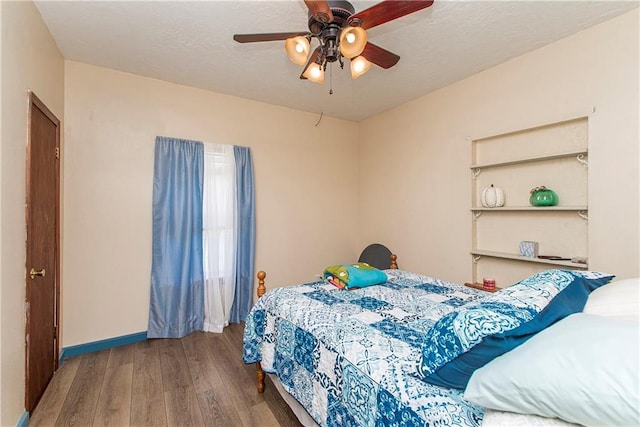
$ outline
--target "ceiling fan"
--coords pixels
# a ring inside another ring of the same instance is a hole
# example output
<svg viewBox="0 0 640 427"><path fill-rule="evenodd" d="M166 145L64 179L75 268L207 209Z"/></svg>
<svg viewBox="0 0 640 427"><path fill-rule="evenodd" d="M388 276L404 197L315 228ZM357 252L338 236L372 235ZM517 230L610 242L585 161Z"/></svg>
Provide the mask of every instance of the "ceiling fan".
<svg viewBox="0 0 640 427"><path fill-rule="evenodd" d="M373 63L387 70L399 61L399 56L368 41L366 30L431 6L434 0L384 0L356 14L354 7L346 0L304 0L308 10L308 25L309 31L234 35L234 40L240 43L275 41L285 40L285 50L290 60L299 65L305 65L300 78L310 80L317 83L323 83L327 64L338 62L341 68L345 67L343 58L350 59L350 67L352 79L357 78L368 71ZM310 55L312 39L317 39L319 45Z"/></svg>

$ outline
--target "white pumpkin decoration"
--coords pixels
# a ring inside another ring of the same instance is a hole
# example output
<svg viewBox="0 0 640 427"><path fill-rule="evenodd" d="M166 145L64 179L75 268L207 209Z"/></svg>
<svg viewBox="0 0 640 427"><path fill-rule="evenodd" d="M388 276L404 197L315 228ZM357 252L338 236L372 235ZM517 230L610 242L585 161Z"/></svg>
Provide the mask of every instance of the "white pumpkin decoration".
<svg viewBox="0 0 640 427"><path fill-rule="evenodd" d="M505 200L504 193L502 189L494 186L492 183L491 186L484 189L482 193L481 201L483 207L491 208L504 206Z"/></svg>

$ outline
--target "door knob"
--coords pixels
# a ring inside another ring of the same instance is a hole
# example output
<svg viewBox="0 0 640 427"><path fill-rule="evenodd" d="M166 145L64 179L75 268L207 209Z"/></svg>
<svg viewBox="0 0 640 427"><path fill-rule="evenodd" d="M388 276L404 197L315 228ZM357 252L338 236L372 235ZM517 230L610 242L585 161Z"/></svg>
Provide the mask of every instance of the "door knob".
<svg viewBox="0 0 640 427"><path fill-rule="evenodd" d="M37 271L33 268L32 267L29 273L29 274L32 280L33 278L34 280L35 276L40 276L44 277L46 273L46 272L44 268L39 271Z"/></svg>

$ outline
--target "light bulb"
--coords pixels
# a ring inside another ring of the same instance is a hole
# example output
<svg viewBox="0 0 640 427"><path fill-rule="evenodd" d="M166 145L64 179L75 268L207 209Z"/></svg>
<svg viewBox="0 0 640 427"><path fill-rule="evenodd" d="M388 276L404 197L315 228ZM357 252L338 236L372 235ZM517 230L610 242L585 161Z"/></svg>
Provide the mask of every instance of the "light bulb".
<svg viewBox="0 0 640 427"><path fill-rule="evenodd" d="M286 39L285 42L285 50L289 59L294 63L298 65L304 65L307 61L308 56L310 49L310 44L306 37L300 36L295 37Z"/></svg>
<svg viewBox="0 0 640 427"><path fill-rule="evenodd" d="M339 48L342 55L347 58L351 59L361 54L366 46L368 37L365 30L361 27L346 27L341 32L339 40Z"/></svg>
<svg viewBox="0 0 640 427"><path fill-rule="evenodd" d="M324 83L324 71L321 66L322 65L315 63L311 63L303 73L303 77L304 77L313 82L318 83Z"/></svg>
<svg viewBox="0 0 640 427"><path fill-rule="evenodd" d="M362 56L359 56L351 60L350 68L351 72L352 79L356 79L368 71L372 67L372 63Z"/></svg>

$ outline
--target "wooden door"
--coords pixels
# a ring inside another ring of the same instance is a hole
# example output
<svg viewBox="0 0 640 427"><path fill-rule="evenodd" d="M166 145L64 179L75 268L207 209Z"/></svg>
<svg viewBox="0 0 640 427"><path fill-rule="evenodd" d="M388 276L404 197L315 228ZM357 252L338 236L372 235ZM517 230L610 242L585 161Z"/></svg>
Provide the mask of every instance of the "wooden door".
<svg viewBox="0 0 640 427"><path fill-rule="evenodd" d="M28 412L32 412L47 386L58 364L58 332L57 328L59 317L59 192L60 122L34 94L30 92L29 123L29 134L27 150L26 185L26 222L27 226L26 259L26 373L25 405Z"/></svg>

